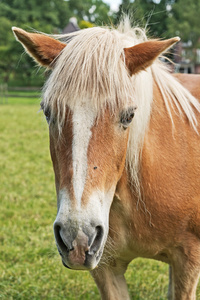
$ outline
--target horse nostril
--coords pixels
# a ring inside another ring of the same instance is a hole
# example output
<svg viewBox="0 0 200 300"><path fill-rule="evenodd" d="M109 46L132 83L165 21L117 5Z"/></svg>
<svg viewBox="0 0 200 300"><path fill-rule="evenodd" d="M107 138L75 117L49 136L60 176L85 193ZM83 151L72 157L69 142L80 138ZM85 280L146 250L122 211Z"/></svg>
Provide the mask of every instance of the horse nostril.
<svg viewBox="0 0 200 300"><path fill-rule="evenodd" d="M96 232L94 237L92 241L90 246L89 253L92 254L96 253L100 247L103 237L104 231L102 226L96 226Z"/></svg>
<svg viewBox="0 0 200 300"><path fill-rule="evenodd" d="M67 251L68 252L74 249L73 248L73 247L69 245L67 241L62 235L62 225L58 224L54 224L54 233L57 245L58 246L60 255L62 256L62 253Z"/></svg>

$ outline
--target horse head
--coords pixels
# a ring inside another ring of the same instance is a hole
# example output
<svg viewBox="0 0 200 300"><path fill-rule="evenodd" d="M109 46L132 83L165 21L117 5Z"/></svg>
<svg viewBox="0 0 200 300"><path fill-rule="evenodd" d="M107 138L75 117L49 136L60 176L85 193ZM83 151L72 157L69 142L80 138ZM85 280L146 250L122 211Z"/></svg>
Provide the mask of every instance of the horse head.
<svg viewBox="0 0 200 300"><path fill-rule="evenodd" d="M57 214L54 224L54 231L57 247L65 266L74 269L94 269L98 264L103 253L109 230L109 215L118 182L119 182L123 172L128 172L125 167L128 143L131 124L135 114L134 91L132 76L149 67L158 56L176 42L178 38L160 41L156 40L145 41L138 45L121 48L115 57L106 47L106 43L102 44L102 37L106 29L99 30L100 37L94 35L88 40L80 33L76 36L78 48L76 52L73 37L65 43L43 34L33 33L28 33L18 28L13 28L14 33L30 55L40 64L52 69L52 74L47 82L41 106L49 125L50 149L55 175L55 181L57 193ZM82 53L83 46L89 47ZM112 47L116 45L111 41ZM94 29L88 29L92 33ZM87 28L83 33L87 32Z"/></svg>

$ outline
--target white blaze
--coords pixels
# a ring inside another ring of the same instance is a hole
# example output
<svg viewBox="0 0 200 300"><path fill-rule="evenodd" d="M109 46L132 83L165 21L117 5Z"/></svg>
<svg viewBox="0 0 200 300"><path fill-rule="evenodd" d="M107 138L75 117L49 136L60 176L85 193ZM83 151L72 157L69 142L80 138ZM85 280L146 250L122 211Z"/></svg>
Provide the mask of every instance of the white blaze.
<svg viewBox="0 0 200 300"><path fill-rule="evenodd" d="M81 204L81 200L84 188L87 171L87 152L90 139L92 135L91 129L94 123L95 117L96 119L96 114L92 110L87 107L85 103L77 107L73 111L73 136L72 149L73 171L73 185L76 201L80 208Z"/></svg>

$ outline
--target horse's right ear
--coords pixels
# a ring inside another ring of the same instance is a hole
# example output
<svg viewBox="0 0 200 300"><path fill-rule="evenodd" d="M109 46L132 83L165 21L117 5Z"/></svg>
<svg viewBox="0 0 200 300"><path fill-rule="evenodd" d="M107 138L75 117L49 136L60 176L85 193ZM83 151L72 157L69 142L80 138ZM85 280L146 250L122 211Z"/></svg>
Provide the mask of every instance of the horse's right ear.
<svg viewBox="0 0 200 300"><path fill-rule="evenodd" d="M13 32L17 40L23 45L25 49L29 54L31 56L40 64L44 66L51 67L51 66L53 62L64 48L67 45L63 43L48 36L43 34L33 33L29 33L21 29L16 27L12 27Z"/></svg>
<svg viewBox="0 0 200 300"><path fill-rule="evenodd" d="M136 74L142 70L144 70L148 67L151 66L154 61L157 57L164 52L174 44L180 41L180 37L175 37L170 39L164 40L151 40L141 43L129 48L124 48L124 50L126 65L129 71L130 75Z"/></svg>

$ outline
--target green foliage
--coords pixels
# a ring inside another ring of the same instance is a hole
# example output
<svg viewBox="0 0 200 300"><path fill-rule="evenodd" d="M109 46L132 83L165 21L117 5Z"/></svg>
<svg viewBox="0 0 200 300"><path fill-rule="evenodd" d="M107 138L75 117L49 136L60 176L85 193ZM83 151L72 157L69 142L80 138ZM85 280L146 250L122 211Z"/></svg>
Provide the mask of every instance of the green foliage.
<svg viewBox="0 0 200 300"><path fill-rule="evenodd" d="M5 82L11 84L14 82L19 82L19 85L38 85L42 85L44 81L42 76L38 76L38 72L35 68L35 64L32 59L27 56L29 55L22 55L23 51L21 45L17 44L12 33L11 28L13 26L21 27L26 30L35 30L47 33L61 33L63 29L68 23L70 17L75 16L80 20L85 20L85 22L81 28L85 28L91 26L87 21L94 21L100 25L104 24L108 21L109 5L105 4L102 0L88 0L84 1L78 0L74 1L56 0L42 0L0 0L0 26L1 30L0 35L0 83ZM42 72L38 71L40 75Z"/></svg>
<svg viewBox="0 0 200 300"><path fill-rule="evenodd" d="M13 40L13 36L11 30L10 31L12 24L12 22L7 18L3 16L1 17L0 18L0 26L1 30L0 37L0 43L1 47L3 47L7 46L7 44Z"/></svg>
<svg viewBox="0 0 200 300"><path fill-rule="evenodd" d="M93 27L95 25L87 21L83 20L82 19L79 23L79 25L80 29L89 28Z"/></svg>
<svg viewBox="0 0 200 300"><path fill-rule="evenodd" d="M23 49L21 45L16 42L11 30L11 26L18 26L27 29L33 28L42 31L50 33L59 32L66 24L68 16L69 18L68 2L61 0L53 0L50 2L47 0L42 1L36 0L8 0L1 0L0 5L0 24L1 28L0 51L0 82L7 82L16 77L21 83L21 85L30 85L34 82L40 85L44 84L41 76L37 77L41 80L34 80L37 74L34 61L26 55L22 55Z"/></svg>
<svg viewBox="0 0 200 300"><path fill-rule="evenodd" d="M41 27L36 29L42 31L47 31L52 30L55 28L62 28L66 25L66 21L70 16L68 12L68 2L61 0L50 0L52 1L44 0L43 1L37 0L1 0L0 7L1 15L7 18L12 21L15 26L23 26L21 27L28 26L33 27L34 24Z"/></svg>
<svg viewBox="0 0 200 300"><path fill-rule="evenodd" d="M192 41L193 47L199 46L198 44L200 37L200 28L199 24L200 12L200 1L194 0L184 0L184 4L183 6L183 2L179 0L174 3L170 12L168 20L168 25L169 35L179 35L182 39L184 42L188 42L188 40Z"/></svg>
<svg viewBox="0 0 200 300"><path fill-rule="evenodd" d="M109 16L110 6L102 0L87 0L81 1L83 0L79 0L73 1L75 0L70 0L68 1L69 5L69 8L78 19L79 20L83 20L83 19L92 23L94 23L97 25L107 24L109 21Z"/></svg>
<svg viewBox="0 0 200 300"><path fill-rule="evenodd" d="M122 3L119 8L119 11L116 16L116 22L118 22L123 15L124 13L130 15L132 22L134 26L146 27L149 32L150 36L157 37L166 37L167 35L167 27L168 13L166 9L166 0L160 0L159 2L154 0L136 0L133 2L129 0L123 0Z"/></svg>

